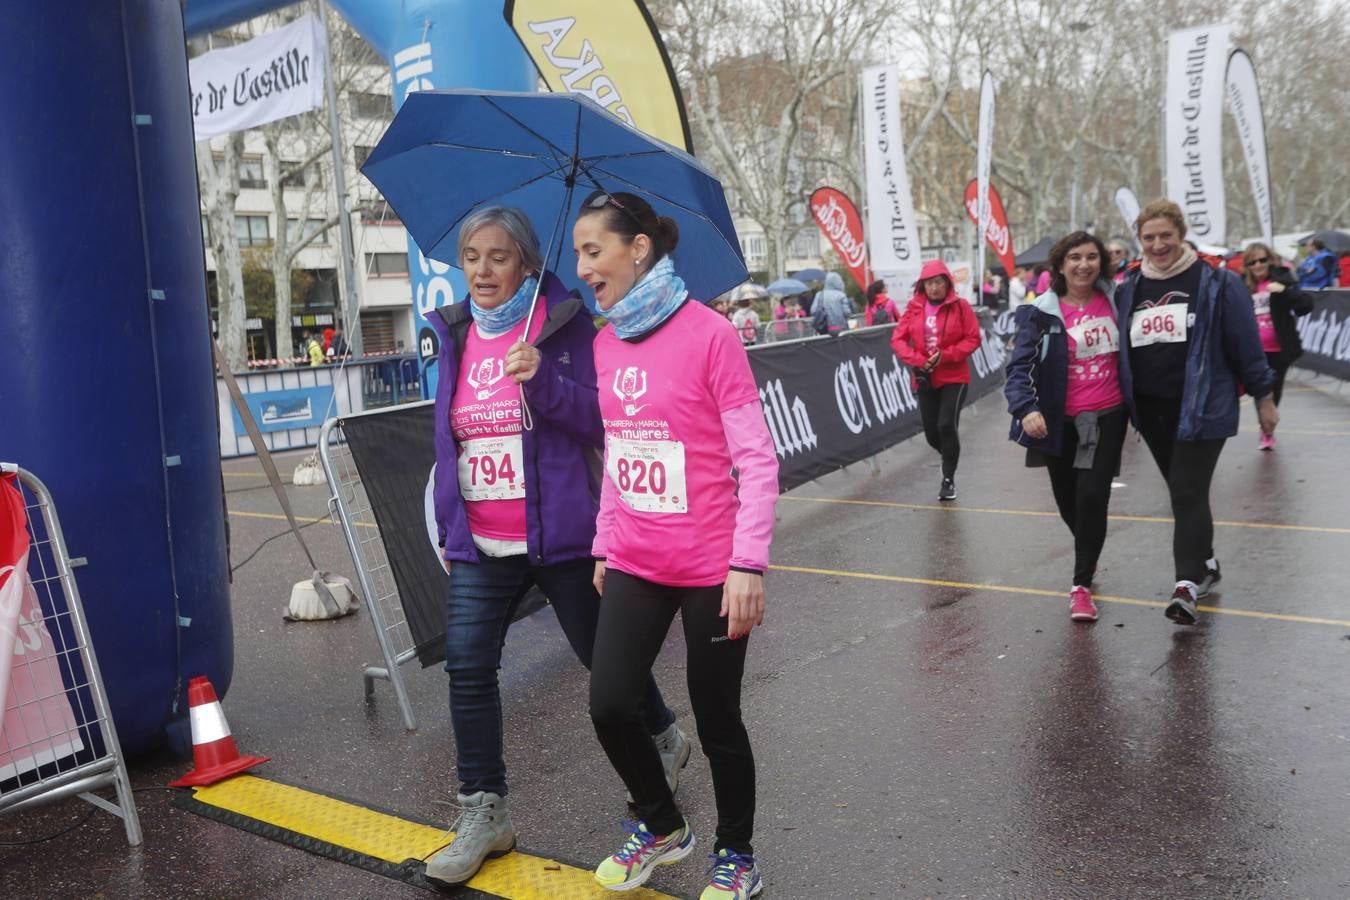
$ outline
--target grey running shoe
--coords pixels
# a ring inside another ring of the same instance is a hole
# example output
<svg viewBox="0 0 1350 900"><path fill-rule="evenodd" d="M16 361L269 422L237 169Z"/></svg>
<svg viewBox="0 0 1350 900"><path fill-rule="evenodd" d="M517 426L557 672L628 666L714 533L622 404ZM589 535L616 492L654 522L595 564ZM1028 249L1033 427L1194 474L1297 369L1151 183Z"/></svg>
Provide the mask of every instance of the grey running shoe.
<svg viewBox="0 0 1350 900"><path fill-rule="evenodd" d="M956 500L957 494L953 478L943 478L940 488L938 499L942 501Z"/></svg>
<svg viewBox="0 0 1350 900"><path fill-rule="evenodd" d="M654 736L654 741L660 754L667 781L673 794L678 788L681 771L688 763L691 753L691 746L685 734L681 731L676 723L672 723L662 734Z"/></svg>
<svg viewBox="0 0 1350 900"><path fill-rule="evenodd" d="M461 884L471 879L487 859L503 856L515 847L516 837L509 815L506 799L490 792L478 792L471 795L456 795L461 815L453 830L457 833L452 842L433 856L426 864L425 877L430 881L452 886Z"/></svg>
<svg viewBox="0 0 1350 900"><path fill-rule="evenodd" d="M1194 625L1198 617L1196 600L1190 588L1183 584L1178 584L1175 589L1170 602L1165 610L1165 614L1168 619L1179 625Z"/></svg>
<svg viewBox="0 0 1350 900"><path fill-rule="evenodd" d="M1212 568L1206 565L1206 574L1199 584L1197 592L1197 599L1205 598L1210 592L1221 580L1221 573L1217 558L1215 564Z"/></svg>
<svg viewBox="0 0 1350 900"><path fill-rule="evenodd" d="M678 790L681 770L686 766L691 754L691 745L686 736L678 727L674 721L666 730L652 737L660 755L667 782L673 795ZM626 803L632 806L634 801L630 791L625 791Z"/></svg>

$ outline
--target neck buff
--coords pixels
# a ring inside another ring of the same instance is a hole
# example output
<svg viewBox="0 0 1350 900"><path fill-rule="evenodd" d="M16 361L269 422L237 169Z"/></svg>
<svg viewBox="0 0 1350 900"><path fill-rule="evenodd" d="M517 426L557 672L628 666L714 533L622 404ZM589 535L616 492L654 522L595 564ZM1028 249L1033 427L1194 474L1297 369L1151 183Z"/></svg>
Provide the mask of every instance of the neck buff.
<svg viewBox="0 0 1350 900"><path fill-rule="evenodd" d="M1155 280L1164 280L1174 277L1187 269L1198 260L1197 252L1187 244L1182 244L1182 253L1178 260L1166 269L1157 269L1147 257L1142 262L1141 267L1143 276Z"/></svg>
<svg viewBox="0 0 1350 900"><path fill-rule="evenodd" d="M617 335L622 339L636 338L652 330L674 314L688 296L683 279L676 275L672 260L667 256L661 260L611 308L600 312L614 328Z"/></svg>
<svg viewBox="0 0 1350 900"><path fill-rule="evenodd" d="M518 323L524 320L531 307L536 296L539 280L538 276L532 275L524 280L513 296L503 303L491 309L483 309L470 296L470 310L475 323L484 334L499 335L504 333Z"/></svg>

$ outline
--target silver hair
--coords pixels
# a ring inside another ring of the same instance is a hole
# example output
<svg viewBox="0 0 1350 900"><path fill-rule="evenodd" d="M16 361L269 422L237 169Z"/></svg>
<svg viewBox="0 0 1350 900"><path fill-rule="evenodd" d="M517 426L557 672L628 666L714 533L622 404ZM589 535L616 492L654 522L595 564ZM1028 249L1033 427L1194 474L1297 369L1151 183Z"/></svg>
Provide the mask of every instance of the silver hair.
<svg viewBox="0 0 1350 900"><path fill-rule="evenodd" d="M462 261L466 246L476 232L485 226L494 225L502 228L516 245L525 268L536 273L542 272L543 262L538 237L532 225L522 211L514 207L492 206L476 211L463 220L459 233L457 258Z"/></svg>
<svg viewBox="0 0 1350 900"><path fill-rule="evenodd" d="M1106 242L1107 249L1118 248L1122 249L1127 255L1133 252L1133 246L1123 238L1119 237L1114 237Z"/></svg>

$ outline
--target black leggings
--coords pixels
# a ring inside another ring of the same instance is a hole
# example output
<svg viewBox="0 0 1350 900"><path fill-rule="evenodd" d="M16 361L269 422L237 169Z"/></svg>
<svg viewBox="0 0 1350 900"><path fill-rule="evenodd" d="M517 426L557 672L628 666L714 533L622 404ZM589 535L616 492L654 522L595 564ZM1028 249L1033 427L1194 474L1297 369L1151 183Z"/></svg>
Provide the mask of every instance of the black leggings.
<svg viewBox="0 0 1350 900"><path fill-rule="evenodd" d="M718 815L715 849L751 854L755 801L755 764L741 712L741 687L748 638L728 639L726 618L720 615L723 586L685 588L660 585L610 568L606 573L592 666L590 714L602 747L634 799L639 817L655 835L670 834L685 823L665 779L661 759L643 717L644 687L677 611L681 612L686 643L688 690L702 748L709 761Z"/></svg>
<svg viewBox="0 0 1350 900"><path fill-rule="evenodd" d="M1281 401L1286 373L1290 365L1285 361L1283 353L1267 353L1266 355L1269 366L1274 370L1276 376L1273 387L1273 396L1274 402L1278 406Z"/></svg>
<svg viewBox="0 0 1350 900"><path fill-rule="evenodd" d="M1064 424L1065 433L1061 456L1045 456L1054 497L1060 514L1074 537L1075 557L1073 585L1087 587L1091 585L1107 532L1107 518L1113 477L1118 468L1126 430L1127 413L1123 409L1098 417L1099 435L1091 469L1074 468L1074 458L1078 445L1078 435L1072 420L1066 417Z"/></svg>
<svg viewBox="0 0 1350 900"><path fill-rule="evenodd" d="M1136 426L1148 447L1168 486L1174 519L1173 548L1176 580L1199 583L1205 575L1207 559L1213 556L1213 519L1209 501L1210 484L1226 439L1179 441L1176 437L1180 414L1180 400L1136 397Z"/></svg>
<svg viewBox="0 0 1350 900"><path fill-rule="evenodd" d="M961 405L968 388L967 384L947 384L938 388L920 385L917 398L926 440L932 448L940 452L942 460L942 473L944 478L954 478L960 455L960 444L958 432Z"/></svg>

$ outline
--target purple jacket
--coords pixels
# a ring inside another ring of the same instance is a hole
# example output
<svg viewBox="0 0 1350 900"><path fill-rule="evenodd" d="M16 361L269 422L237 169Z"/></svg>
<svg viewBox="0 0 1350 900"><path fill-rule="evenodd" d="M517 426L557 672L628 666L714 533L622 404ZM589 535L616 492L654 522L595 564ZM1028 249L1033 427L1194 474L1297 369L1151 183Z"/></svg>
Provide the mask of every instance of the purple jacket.
<svg viewBox="0 0 1350 900"><path fill-rule="evenodd" d="M523 431L528 559L532 565L549 565L590 557L599 500L603 437L593 353L594 325L582 302L569 296L560 280L546 272L541 287L548 315L535 345L541 352L540 367L523 391L533 417L534 429ZM433 498L439 536L445 560L476 563L480 559L469 530L465 506L457 481L458 449L450 427L450 415L461 357L472 318L467 301L438 309L426 317L440 338L435 414L436 475Z"/></svg>

